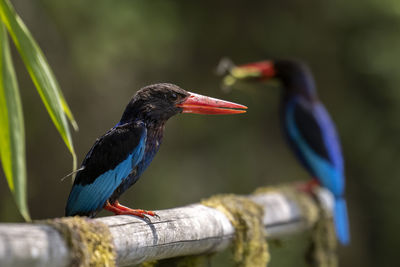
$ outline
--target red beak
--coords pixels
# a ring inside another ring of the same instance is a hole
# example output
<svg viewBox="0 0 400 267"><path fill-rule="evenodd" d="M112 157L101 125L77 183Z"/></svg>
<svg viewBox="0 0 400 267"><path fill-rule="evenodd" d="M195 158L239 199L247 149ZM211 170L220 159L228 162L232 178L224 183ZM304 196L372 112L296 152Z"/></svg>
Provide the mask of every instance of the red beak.
<svg viewBox="0 0 400 267"><path fill-rule="evenodd" d="M190 113L215 115L226 114L234 114L245 113L246 106L226 101L197 94L189 92L190 96L186 98L186 100L176 106L183 108L182 109L182 113Z"/></svg>

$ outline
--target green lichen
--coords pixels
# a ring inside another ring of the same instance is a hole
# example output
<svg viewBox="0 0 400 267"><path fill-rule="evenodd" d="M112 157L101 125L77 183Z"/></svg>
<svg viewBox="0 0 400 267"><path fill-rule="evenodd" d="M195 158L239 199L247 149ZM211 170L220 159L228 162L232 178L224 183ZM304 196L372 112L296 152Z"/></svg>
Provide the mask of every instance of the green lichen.
<svg viewBox="0 0 400 267"><path fill-rule="evenodd" d="M70 250L70 256L71 260L70 265L75 267L100 266L112 267L115 266L115 262L116 254L114 250L113 241L107 225L102 223L85 218L76 216L77 217L59 218L51 220L41 221L39 222L47 224L58 230L64 238Z"/></svg>
<svg viewBox="0 0 400 267"><path fill-rule="evenodd" d="M319 219L316 223L312 229L311 240L307 255L308 262L313 266L324 267L338 267L337 246L337 241L333 222L331 214L320 206L319 207Z"/></svg>
<svg viewBox="0 0 400 267"><path fill-rule="evenodd" d="M217 209L224 213L228 218L235 229L235 239L233 248L234 260L238 266L245 267L249 267L266 266L269 261L270 257L268 252L268 248L265 236L265 232L262 220L264 211L262 207L245 197L228 194L229 195L218 195L202 201L201 204Z"/></svg>

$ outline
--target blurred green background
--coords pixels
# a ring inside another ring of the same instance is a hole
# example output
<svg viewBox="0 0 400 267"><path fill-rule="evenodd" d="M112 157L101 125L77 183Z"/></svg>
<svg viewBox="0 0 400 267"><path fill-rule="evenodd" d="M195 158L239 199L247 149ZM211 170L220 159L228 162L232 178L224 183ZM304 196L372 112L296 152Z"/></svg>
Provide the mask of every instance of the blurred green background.
<svg viewBox="0 0 400 267"><path fill-rule="evenodd" d="M123 195L121 202L133 207L148 209L164 209L196 202L215 193L248 194L258 186L270 185L309 178L290 153L281 135L278 119L279 89L275 86L258 85L248 91L238 90L228 95L220 91L220 78L215 75L215 68L222 56L230 56L237 64L269 58L294 57L307 61L314 73L320 96L334 119L341 137L346 164L347 194L351 224L352 242L349 247L340 248L341 266L396 266L400 234L399 189L400 183L400 147L398 143L400 104L400 2L395 0L277 1L138 1L127 0L113 1L13 0L15 8L30 29L49 60L80 127L80 131L73 136L80 163L97 137L117 123L132 94L142 87L155 82L173 82L188 90L245 104L250 108L248 114L235 116L220 116L178 115L168 122L163 143L154 161L136 185ZM63 182L59 180L71 171L71 158L39 99L20 59L14 52L17 72L23 99L27 136L28 189L30 210L34 220L63 216L65 203L71 186L68 179ZM0 222L21 221L2 173L0 173ZM275 248L272 260L273 266L292 266L302 255L289 239L283 239L282 248Z"/></svg>

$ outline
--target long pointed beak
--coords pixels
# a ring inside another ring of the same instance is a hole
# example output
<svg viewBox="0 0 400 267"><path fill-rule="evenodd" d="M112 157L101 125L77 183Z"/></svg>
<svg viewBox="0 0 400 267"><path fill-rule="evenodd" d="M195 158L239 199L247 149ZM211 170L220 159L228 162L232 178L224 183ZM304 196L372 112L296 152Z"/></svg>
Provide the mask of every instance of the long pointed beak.
<svg viewBox="0 0 400 267"><path fill-rule="evenodd" d="M187 97L185 101L177 105L177 106L182 108L182 113L208 114L209 115L234 114L245 113L246 106L227 101L205 96L198 94L189 92L189 97Z"/></svg>

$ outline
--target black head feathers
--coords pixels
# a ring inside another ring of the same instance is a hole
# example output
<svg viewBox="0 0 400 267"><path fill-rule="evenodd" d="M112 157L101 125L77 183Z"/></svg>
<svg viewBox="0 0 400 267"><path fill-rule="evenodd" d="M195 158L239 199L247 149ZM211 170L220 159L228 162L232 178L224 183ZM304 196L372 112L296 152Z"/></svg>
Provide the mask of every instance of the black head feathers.
<svg viewBox="0 0 400 267"><path fill-rule="evenodd" d="M176 85L167 83L160 83L147 86L139 90L132 98L125 110L121 119L121 123L125 123L137 119L166 121L172 116L182 111L182 108L176 106L190 95L185 90Z"/></svg>
<svg viewBox="0 0 400 267"><path fill-rule="evenodd" d="M306 64L300 61L294 60L274 60L274 68L276 73L275 78L279 79L282 84L286 94L299 94L304 96L308 98L315 98L316 96L315 82L312 75L310 70Z"/></svg>

